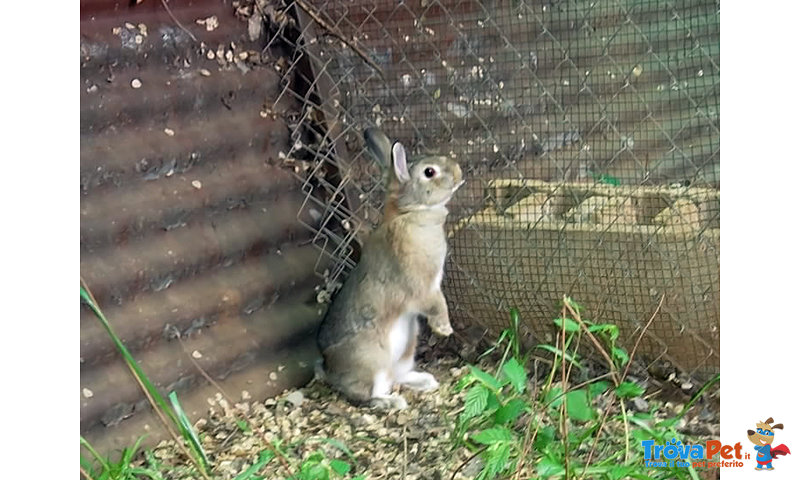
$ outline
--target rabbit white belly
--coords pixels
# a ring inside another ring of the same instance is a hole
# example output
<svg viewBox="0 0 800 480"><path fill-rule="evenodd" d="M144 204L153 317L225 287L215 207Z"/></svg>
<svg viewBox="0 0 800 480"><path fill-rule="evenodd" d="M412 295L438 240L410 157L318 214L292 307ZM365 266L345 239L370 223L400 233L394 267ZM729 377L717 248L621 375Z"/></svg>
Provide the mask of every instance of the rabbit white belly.
<svg viewBox="0 0 800 480"><path fill-rule="evenodd" d="M411 340L413 330L415 326L411 322L416 322L417 314L410 312L406 312L397 319L389 333L389 349L392 366L397 365L403 355L406 351Z"/></svg>
<svg viewBox="0 0 800 480"><path fill-rule="evenodd" d="M417 332L417 323L418 314L414 312L406 312L398 318L389 334L390 348L392 364L392 377L394 382L416 390L429 391L438 388L439 384L431 374L414 370L414 355ZM376 377L376 385L385 388L386 382L385 377L379 373ZM390 390L393 383L389 383Z"/></svg>

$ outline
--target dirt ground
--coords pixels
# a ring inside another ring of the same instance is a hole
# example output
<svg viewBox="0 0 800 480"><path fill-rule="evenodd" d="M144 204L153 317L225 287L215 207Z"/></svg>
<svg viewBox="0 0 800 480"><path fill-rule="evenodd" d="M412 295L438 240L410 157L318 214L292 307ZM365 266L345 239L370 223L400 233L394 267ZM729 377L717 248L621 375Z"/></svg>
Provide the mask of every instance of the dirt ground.
<svg viewBox="0 0 800 480"><path fill-rule="evenodd" d="M466 449L452 447L451 435L456 418L463 407L464 392L454 393L455 383L468 372L468 367L462 358L451 354L430 359L419 366L432 374L441 382L438 390L426 393L401 391L410 404L407 410L386 412L354 407L317 379L302 388L285 392L280 397L254 403L247 392L240 392L233 403L218 395L209 401L208 417L195 422L212 465L214 478L231 479L251 466L268 444L277 442L286 455L286 463L273 459L259 474L265 478L288 478L286 466L296 471L301 461L319 450L329 459L337 458L352 464L351 475L364 474L370 479L474 479L483 467L481 460ZM678 386L670 389L663 386L678 382L633 377L656 393L630 401L631 411L646 411L655 408L658 416L674 416L691 397ZM718 394L714 392L697 402L677 425L677 431L698 439L719 438ZM185 456L170 442L162 442L152 452L162 465L172 466L168 478L192 478ZM711 471L705 473L704 478L715 478ZM424 357L434 356L423 348Z"/></svg>

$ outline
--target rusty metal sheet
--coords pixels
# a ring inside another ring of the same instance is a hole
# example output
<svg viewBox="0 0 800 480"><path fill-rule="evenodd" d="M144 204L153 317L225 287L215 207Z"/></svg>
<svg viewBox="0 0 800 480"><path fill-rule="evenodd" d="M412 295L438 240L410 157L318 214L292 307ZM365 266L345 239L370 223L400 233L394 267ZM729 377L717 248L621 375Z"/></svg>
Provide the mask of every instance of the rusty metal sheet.
<svg viewBox="0 0 800 480"><path fill-rule="evenodd" d="M81 273L115 329L156 385L164 391L176 390L191 419L205 413L206 398L216 393L196 368L195 361L235 399L246 389L253 398L262 398L308 381L317 354L312 336L322 312L313 301L318 257L309 232L297 219L305 196L298 181L280 162L280 153L288 150L289 131L282 114L300 108L289 99L278 101L282 82L267 51L247 38L247 25L235 17L231 5L222 1L169 1L171 16L160 3L81 1L81 232ZM159 439L161 430L147 403L104 330L88 309L81 307L81 433L104 451L129 444L138 436L150 432L150 442ZM313 225L316 219L302 217L304 224Z"/></svg>

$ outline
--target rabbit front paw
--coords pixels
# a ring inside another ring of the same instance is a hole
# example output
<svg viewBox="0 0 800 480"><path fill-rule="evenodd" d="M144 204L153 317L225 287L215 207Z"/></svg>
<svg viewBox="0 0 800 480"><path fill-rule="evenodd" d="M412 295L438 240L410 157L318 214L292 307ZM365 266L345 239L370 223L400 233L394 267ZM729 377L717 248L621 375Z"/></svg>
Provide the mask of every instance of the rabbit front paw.
<svg viewBox="0 0 800 480"><path fill-rule="evenodd" d="M432 374L424 372L414 371L408 371L396 382L410 389L426 392L435 390L439 387L439 383Z"/></svg>

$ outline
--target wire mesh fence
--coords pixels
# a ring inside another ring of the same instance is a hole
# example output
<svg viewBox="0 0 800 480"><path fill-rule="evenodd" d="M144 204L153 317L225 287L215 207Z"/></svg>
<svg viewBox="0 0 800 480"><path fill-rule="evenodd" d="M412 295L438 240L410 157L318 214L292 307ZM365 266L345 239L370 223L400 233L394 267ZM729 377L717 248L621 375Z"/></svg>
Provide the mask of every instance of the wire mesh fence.
<svg viewBox="0 0 800 480"><path fill-rule="evenodd" d="M479 326L493 335L506 326L508 308L520 309L527 331L536 337L547 338L562 295L569 295L585 307L585 316L619 324L622 344L629 347L656 311L638 354L651 361L662 359L699 379L719 370L719 0L685 1L367 0L286 0L282 3L259 1L234 2L252 37L263 36L268 48L290 52L274 67L284 76L280 98L300 99L305 107L291 118L292 147L282 159L303 179L306 200L302 213L316 220L314 241L320 248L318 271L326 279L319 298L324 302L358 259L360 239L380 220L383 192L380 170L364 149L361 133L367 126L378 126L414 153L436 152L458 158L468 182L451 201L448 231L452 251L446 266L444 287L455 327Z"/></svg>

